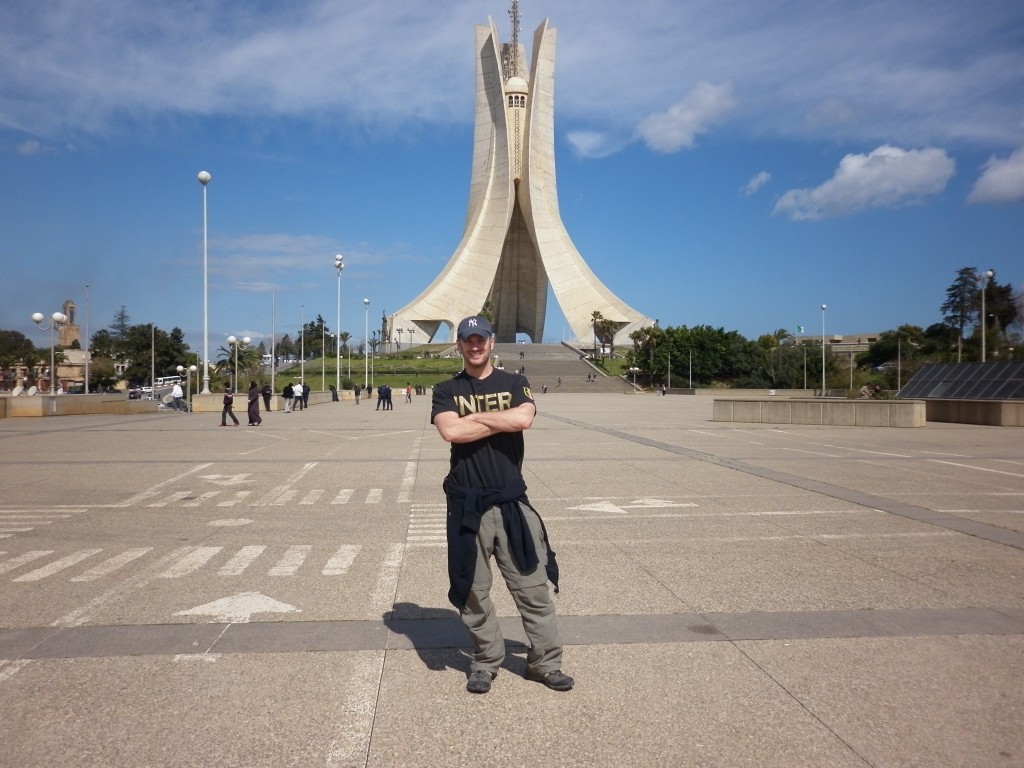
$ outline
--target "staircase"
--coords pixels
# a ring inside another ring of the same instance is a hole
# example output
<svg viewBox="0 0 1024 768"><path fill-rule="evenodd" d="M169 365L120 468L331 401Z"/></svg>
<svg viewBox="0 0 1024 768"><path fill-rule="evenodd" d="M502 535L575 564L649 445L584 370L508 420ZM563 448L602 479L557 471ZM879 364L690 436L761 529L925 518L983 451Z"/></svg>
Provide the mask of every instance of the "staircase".
<svg viewBox="0 0 1024 768"><path fill-rule="evenodd" d="M546 384L548 394L593 392L612 393L630 392L633 386L619 378L608 376L585 360L581 360L575 351L560 344L533 344L501 343L494 346L494 353L498 363L506 370L518 370L525 366L525 374L535 395L541 395ZM587 382L588 374L596 374L596 381Z"/></svg>

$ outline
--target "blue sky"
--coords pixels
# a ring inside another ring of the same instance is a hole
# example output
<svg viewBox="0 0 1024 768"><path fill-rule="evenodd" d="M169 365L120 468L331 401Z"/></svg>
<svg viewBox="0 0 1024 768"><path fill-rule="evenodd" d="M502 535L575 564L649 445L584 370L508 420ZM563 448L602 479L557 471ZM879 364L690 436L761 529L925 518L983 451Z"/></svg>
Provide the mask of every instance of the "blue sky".
<svg viewBox="0 0 1024 768"><path fill-rule="evenodd" d="M411 300L443 269L462 236L470 173L474 88L474 26L492 18L509 39L508 0L354 2L322 0L152 3L141 0L53 0L47 3L4 3L0 11L0 326L47 342L29 315L55 311L70 297L92 332L108 325L123 304L132 322L182 328L193 350L202 350L202 191L195 174L208 170L210 353L231 333L262 339L323 315L333 330L337 311L336 252L346 256L341 288L341 328L362 339L368 298L370 327ZM597 276L627 303L666 326L707 324L755 337L782 328L820 332L824 302L828 333L857 333L938 322L946 291L960 267L994 268L999 282L1024 287L1024 9L1019 0L910 0L875 2L521 0L522 38L529 48L535 27L547 16L558 33L556 72L556 157L561 215L577 247ZM561 340L565 324L557 310L550 312L544 340Z"/></svg>

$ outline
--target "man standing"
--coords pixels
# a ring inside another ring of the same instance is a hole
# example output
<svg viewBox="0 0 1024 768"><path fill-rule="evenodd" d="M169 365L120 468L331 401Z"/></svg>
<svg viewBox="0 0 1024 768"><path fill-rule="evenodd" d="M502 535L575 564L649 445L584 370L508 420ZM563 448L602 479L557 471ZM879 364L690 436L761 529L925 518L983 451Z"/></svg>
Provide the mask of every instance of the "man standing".
<svg viewBox="0 0 1024 768"><path fill-rule="evenodd" d="M289 381L282 390L282 395L285 402L284 413L291 413L293 408L294 390L293 386Z"/></svg>
<svg viewBox="0 0 1024 768"><path fill-rule="evenodd" d="M177 411L182 410L187 410L186 406L182 405L183 392L179 382L175 382L172 388L171 394L172 398L172 409Z"/></svg>
<svg viewBox="0 0 1024 768"><path fill-rule="evenodd" d="M222 420L221 426L227 426L227 418L230 417L233 421L233 426L239 426L239 421L233 412L233 399L234 395L233 390L230 384L226 384L223 397Z"/></svg>
<svg viewBox="0 0 1024 768"><path fill-rule="evenodd" d="M467 688L470 693L487 693L505 654L504 640L489 592L492 581L489 559L493 556L520 612L531 647L527 655L526 678L562 692L573 688L574 679L560 671L562 652L554 605L547 581L558 591L558 568L542 521L528 500L522 472L524 453L523 431L531 427L537 410L527 380L521 375L498 370L492 367L493 331L487 318L473 315L459 322L456 344L465 366L457 376L434 387L431 419L443 439L451 444L450 471L443 484L447 500L449 601L458 609L475 647Z"/></svg>

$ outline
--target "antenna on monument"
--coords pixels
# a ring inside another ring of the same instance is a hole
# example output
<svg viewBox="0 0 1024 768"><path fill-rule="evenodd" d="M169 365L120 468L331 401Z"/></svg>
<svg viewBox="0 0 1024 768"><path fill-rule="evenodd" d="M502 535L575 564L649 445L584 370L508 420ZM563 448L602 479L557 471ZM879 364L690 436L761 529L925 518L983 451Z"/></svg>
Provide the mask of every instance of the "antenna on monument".
<svg viewBox="0 0 1024 768"><path fill-rule="evenodd" d="M513 0L509 13L512 24L512 32L508 63L509 70L506 74L506 78L514 76L522 76L522 70L519 49L519 37L521 17L520 16L518 0Z"/></svg>

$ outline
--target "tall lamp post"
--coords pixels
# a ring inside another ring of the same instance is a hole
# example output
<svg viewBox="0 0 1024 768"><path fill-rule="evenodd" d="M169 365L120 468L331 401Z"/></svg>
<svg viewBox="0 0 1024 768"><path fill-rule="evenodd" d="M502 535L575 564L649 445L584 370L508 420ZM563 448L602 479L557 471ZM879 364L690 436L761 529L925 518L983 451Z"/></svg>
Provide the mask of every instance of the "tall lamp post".
<svg viewBox="0 0 1024 768"><path fill-rule="evenodd" d="M233 390L238 393L237 375L238 364L237 359L239 346L246 346L251 342L251 338L246 336L239 340L238 338L233 335L227 337L227 342L233 347L234 363Z"/></svg>
<svg viewBox="0 0 1024 768"><path fill-rule="evenodd" d="M826 364L826 344L825 321L827 305L822 303L820 306L822 313L822 397L826 396L826 372L825 368Z"/></svg>
<svg viewBox="0 0 1024 768"><path fill-rule="evenodd" d="M368 356L369 350L368 313L368 308L371 301L367 298L363 298L364 308L364 343L367 348L364 355L364 389L369 390L369 360Z"/></svg>
<svg viewBox="0 0 1024 768"><path fill-rule="evenodd" d="M32 315L31 318L41 330L50 332L51 338L51 346L49 383L48 390L50 395L54 394L54 383L56 378L55 357L55 329L59 327L68 321L67 316L60 312L54 312L50 317L50 323L45 326L41 325L46 317L41 313L37 312Z"/></svg>
<svg viewBox="0 0 1024 768"><path fill-rule="evenodd" d="M406 329L409 335L409 345L410 349L412 347L414 343L413 336L415 329L413 328L408 328L410 329Z"/></svg>
<svg viewBox="0 0 1024 768"><path fill-rule="evenodd" d="M336 344L336 390L340 390L340 335L341 331L340 324L340 295L342 273L344 268L343 255L337 254L334 258L334 265L337 275L337 312L335 338L337 339Z"/></svg>
<svg viewBox="0 0 1024 768"><path fill-rule="evenodd" d="M629 368L629 370L632 374L633 378L633 387L635 393L636 385L636 374L640 369L634 366Z"/></svg>
<svg viewBox="0 0 1024 768"><path fill-rule="evenodd" d="M198 369L196 365L191 365L187 366L179 365L175 367L179 374L185 376L187 385L186 396L186 412L191 413L191 384L192 374L196 373Z"/></svg>
<svg viewBox="0 0 1024 768"><path fill-rule="evenodd" d="M203 361L204 369L202 394L210 394L209 379L208 316L208 249L207 226L207 186L213 177L206 171L200 171L196 176L203 189Z"/></svg>
<svg viewBox="0 0 1024 768"><path fill-rule="evenodd" d="M401 348L401 340L403 336L404 332L404 329L398 327L397 332L399 337L398 342L398 346L397 348L400 352Z"/></svg>
<svg viewBox="0 0 1024 768"><path fill-rule="evenodd" d="M989 283L994 276L994 271L991 268L982 274L981 309L981 362L986 362L986 330L987 326L986 303L986 297L987 287Z"/></svg>

